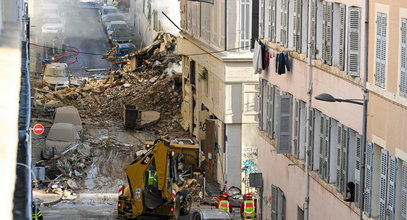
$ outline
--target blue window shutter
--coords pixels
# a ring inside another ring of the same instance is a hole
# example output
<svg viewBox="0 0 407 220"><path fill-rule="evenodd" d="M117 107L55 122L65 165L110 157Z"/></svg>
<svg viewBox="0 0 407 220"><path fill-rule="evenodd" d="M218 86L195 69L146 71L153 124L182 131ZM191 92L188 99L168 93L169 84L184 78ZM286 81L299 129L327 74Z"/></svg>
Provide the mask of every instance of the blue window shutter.
<svg viewBox="0 0 407 220"><path fill-rule="evenodd" d="M291 121L292 115L292 96L290 95L282 95L280 98L279 118L279 124L277 127L277 153L280 154L290 154L291 152L291 137L292 125Z"/></svg>
<svg viewBox="0 0 407 220"><path fill-rule="evenodd" d="M366 156L366 188L365 186L366 199L364 205L365 203L365 211L367 216L370 217L371 217L372 207L372 177L373 157L373 143L369 142L367 143Z"/></svg>
<svg viewBox="0 0 407 220"><path fill-rule="evenodd" d="M379 203L379 219L382 220L386 220L386 207L387 189L387 185L388 165L388 151L387 151L383 149L381 151L381 157L380 176L380 184Z"/></svg>
<svg viewBox="0 0 407 220"><path fill-rule="evenodd" d="M400 200L401 205L400 212L400 216L401 220L407 220L407 162L404 162L403 160L402 165L401 190L401 202Z"/></svg>
<svg viewBox="0 0 407 220"><path fill-rule="evenodd" d="M390 160L389 178L388 193L388 220L395 220L395 212L396 198L395 200L396 192L396 181L397 175L396 177L397 171L397 158L391 155Z"/></svg>

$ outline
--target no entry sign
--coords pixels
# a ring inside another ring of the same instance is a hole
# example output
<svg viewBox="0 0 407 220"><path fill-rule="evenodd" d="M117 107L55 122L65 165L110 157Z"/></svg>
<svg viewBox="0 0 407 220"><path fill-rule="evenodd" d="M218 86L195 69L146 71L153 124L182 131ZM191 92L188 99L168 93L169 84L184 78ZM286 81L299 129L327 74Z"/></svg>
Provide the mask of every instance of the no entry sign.
<svg viewBox="0 0 407 220"><path fill-rule="evenodd" d="M44 126L40 124L36 124L35 126L34 124L33 131L34 133L38 135L41 135L44 131Z"/></svg>

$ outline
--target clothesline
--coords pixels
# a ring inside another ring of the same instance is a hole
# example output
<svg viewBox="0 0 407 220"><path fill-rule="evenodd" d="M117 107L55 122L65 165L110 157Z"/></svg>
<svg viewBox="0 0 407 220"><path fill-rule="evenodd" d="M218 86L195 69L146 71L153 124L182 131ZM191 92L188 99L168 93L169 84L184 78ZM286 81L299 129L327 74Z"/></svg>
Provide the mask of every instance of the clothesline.
<svg viewBox="0 0 407 220"><path fill-rule="evenodd" d="M253 61L254 74L257 74L261 72L261 70L265 70L269 67L270 61L270 59L274 58L275 56L276 60L276 68L275 72L280 75L285 74L287 69L287 73L291 71L290 65L290 61L288 55L289 50L278 53L274 56L274 49L269 47L258 39L256 39L255 42ZM271 55L269 51L270 49L273 50L272 54Z"/></svg>

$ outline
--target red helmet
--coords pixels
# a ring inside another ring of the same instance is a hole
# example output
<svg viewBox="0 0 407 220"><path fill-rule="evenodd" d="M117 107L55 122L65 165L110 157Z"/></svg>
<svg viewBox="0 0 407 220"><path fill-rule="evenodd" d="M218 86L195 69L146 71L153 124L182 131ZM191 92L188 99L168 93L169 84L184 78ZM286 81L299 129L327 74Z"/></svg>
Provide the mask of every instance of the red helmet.
<svg viewBox="0 0 407 220"><path fill-rule="evenodd" d="M248 194L245 194L246 199L247 199L251 200L252 198L252 194L250 193L246 193Z"/></svg>
<svg viewBox="0 0 407 220"><path fill-rule="evenodd" d="M227 192L223 192L222 194L222 198L227 199L228 199L229 195Z"/></svg>

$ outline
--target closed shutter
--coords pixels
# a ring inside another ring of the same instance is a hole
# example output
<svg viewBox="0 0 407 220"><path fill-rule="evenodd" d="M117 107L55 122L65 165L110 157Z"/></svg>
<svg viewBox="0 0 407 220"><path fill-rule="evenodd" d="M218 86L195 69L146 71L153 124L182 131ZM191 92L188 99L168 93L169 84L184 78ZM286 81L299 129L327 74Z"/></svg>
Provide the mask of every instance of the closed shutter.
<svg viewBox="0 0 407 220"><path fill-rule="evenodd" d="M377 13L377 19L376 23L377 27L376 40L376 63L375 78L375 82L376 86L378 86L382 88L385 88L385 78L386 58L386 54L387 22L387 14L378 12L380 13Z"/></svg>
<svg viewBox="0 0 407 220"><path fill-rule="evenodd" d="M280 99L281 101L280 89L276 86L275 85L273 92L274 90L274 94L273 111L273 124L272 124L274 132L273 135L273 139L276 139L277 141L277 134L278 128L280 124L279 119L280 121L280 109Z"/></svg>
<svg viewBox="0 0 407 220"><path fill-rule="evenodd" d="M264 17L265 11L265 0L260 0L259 15L260 15L259 20L259 38L262 39L264 38L265 24L265 15Z"/></svg>
<svg viewBox="0 0 407 220"><path fill-rule="evenodd" d="M277 207L278 203L277 205L278 197L278 187L277 187L273 185L271 186L272 196L271 213L271 219L273 220L277 220Z"/></svg>
<svg viewBox="0 0 407 220"><path fill-rule="evenodd" d="M269 119L267 123L269 124L269 131L268 136L273 139L275 138L274 135L274 111L275 93L275 86L274 86L270 84L268 92L269 101L268 105L269 113L268 112Z"/></svg>
<svg viewBox="0 0 407 220"><path fill-rule="evenodd" d="M302 40L301 36L302 24L302 0L294 0L294 11L293 15L294 27L293 39L294 47L297 52L301 52L302 44L301 45Z"/></svg>
<svg viewBox="0 0 407 220"><path fill-rule="evenodd" d="M250 34L251 26L251 21L252 23L250 10L251 8L251 1L249 0L241 0L240 3L240 44L241 50L245 51L250 50L250 44L251 32Z"/></svg>
<svg viewBox="0 0 407 220"><path fill-rule="evenodd" d="M271 87L270 83L266 82L265 91L265 100L266 98L264 109L265 107L265 119L266 117L264 124L265 122L265 131L267 135L268 137L270 133L270 126L271 126L269 122L270 120L270 101L272 97L269 96Z"/></svg>
<svg viewBox="0 0 407 220"><path fill-rule="evenodd" d="M259 86L258 101L259 111L258 116L259 122L258 127L259 125L259 130L263 130L263 108L264 104L263 104L265 100L264 97L264 88L263 84L264 80L263 79L259 79Z"/></svg>
<svg viewBox="0 0 407 220"><path fill-rule="evenodd" d="M310 169L312 169L313 165L313 161L314 161L313 157L314 147L314 136L315 118L315 113L313 109L311 107L309 110L310 117L311 123L310 121L309 133L307 138L309 150L309 152L307 152L309 157L309 164L308 164Z"/></svg>
<svg viewBox="0 0 407 220"><path fill-rule="evenodd" d="M407 162L404 162L403 160L402 165L401 190L401 198L400 205L401 203L400 212L400 216L401 220L407 220Z"/></svg>
<svg viewBox="0 0 407 220"><path fill-rule="evenodd" d="M357 7L349 7L349 16L348 21L349 33L348 56L348 74L352 76L360 76L360 42L361 18L361 8Z"/></svg>
<svg viewBox="0 0 407 220"><path fill-rule="evenodd" d="M330 176L330 167L329 163L330 149L330 128L331 122L329 117L327 116L325 116L325 125L326 123L325 130L325 135L324 154L324 165L323 163L324 169L324 180L328 182L329 182Z"/></svg>
<svg viewBox="0 0 407 220"><path fill-rule="evenodd" d="M277 210L277 220L285 220L285 197L283 192L279 187L278 189Z"/></svg>
<svg viewBox="0 0 407 220"><path fill-rule="evenodd" d="M348 176L347 178L348 168L348 157L349 137L349 128L348 128L344 126L343 128L342 135L342 142L341 169L341 191L345 196L346 194L346 187Z"/></svg>
<svg viewBox="0 0 407 220"><path fill-rule="evenodd" d="M270 37L270 41L272 42L276 42L276 0L270 0L270 12L269 14L270 18L270 22L271 28L269 29L270 33L269 35Z"/></svg>
<svg viewBox="0 0 407 220"><path fill-rule="evenodd" d="M342 187L341 182L342 184L341 177L341 172L342 174L341 168L341 164L342 146L342 136L343 128L342 124L338 123L337 138L337 148L336 169L336 187L337 191L342 192Z"/></svg>
<svg viewBox="0 0 407 220"><path fill-rule="evenodd" d="M323 178L324 168L324 152L325 146L324 148L325 142L325 137L324 132L325 134L325 127L324 129L325 123L325 117L321 112L320 117L320 123L319 140L320 144L319 157L319 174L321 178Z"/></svg>
<svg viewBox="0 0 407 220"><path fill-rule="evenodd" d="M407 19L403 18L404 19L401 19L401 57L400 56L401 62L400 60L401 65L400 70L401 70L400 75L400 95L403 97L407 98Z"/></svg>
<svg viewBox="0 0 407 220"><path fill-rule="evenodd" d="M355 203L356 207L360 207L360 180L361 162L361 149L362 151L361 136L358 134L356 134L356 144L355 171Z"/></svg>
<svg viewBox="0 0 407 220"><path fill-rule="evenodd" d="M311 55L312 53L312 58L315 59L316 55L316 34L317 16L317 5L316 0L311 0L311 4L308 6L311 7L311 33L309 37L311 37L312 44L312 48Z"/></svg>
<svg viewBox="0 0 407 220"><path fill-rule="evenodd" d="M393 156L390 157L390 162L389 166L390 166L389 172L389 176L388 195L388 213L387 211L388 216L388 220L395 220L395 212L396 198L395 200L396 192L396 183L397 163L397 158Z"/></svg>
<svg viewBox="0 0 407 220"><path fill-rule="evenodd" d="M388 151L387 151L383 149L381 151L381 158L380 177L380 184L379 203L379 219L382 220L386 220L386 203L387 185L388 165Z"/></svg>
<svg viewBox="0 0 407 220"><path fill-rule="evenodd" d="M279 124L277 127L277 153L282 154L287 154L291 153L291 120L292 114L291 116L292 108L292 96L290 95L282 95L280 99L279 118Z"/></svg>
<svg viewBox="0 0 407 220"><path fill-rule="evenodd" d="M300 133L300 103L298 99L295 99L294 116L294 132L293 137L294 153L294 157L299 158L299 143L300 137L299 139Z"/></svg>
<svg viewBox="0 0 407 220"><path fill-rule="evenodd" d="M281 36L282 44L284 47L288 47L288 11L289 1L287 0L281 0L282 5L281 6Z"/></svg>
<svg viewBox="0 0 407 220"><path fill-rule="evenodd" d="M345 34L346 27L345 29L346 22L345 24L346 18L346 7L344 4L340 4L340 22L339 45L339 68L342 70L344 70L345 62L345 39L346 33Z"/></svg>
<svg viewBox="0 0 407 220"><path fill-rule="evenodd" d="M333 15L332 17L333 9L333 3L331 2L325 2L324 0L323 5L323 30L322 51L322 58L325 63L329 65L333 64L332 63L332 21Z"/></svg>
<svg viewBox="0 0 407 220"><path fill-rule="evenodd" d="M366 215L369 217L371 217L372 205L372 181L373 155L373 143L369 142L368 141L366 152L366 184L365 188L366 198L365 203L364 201Z"/></svg>

